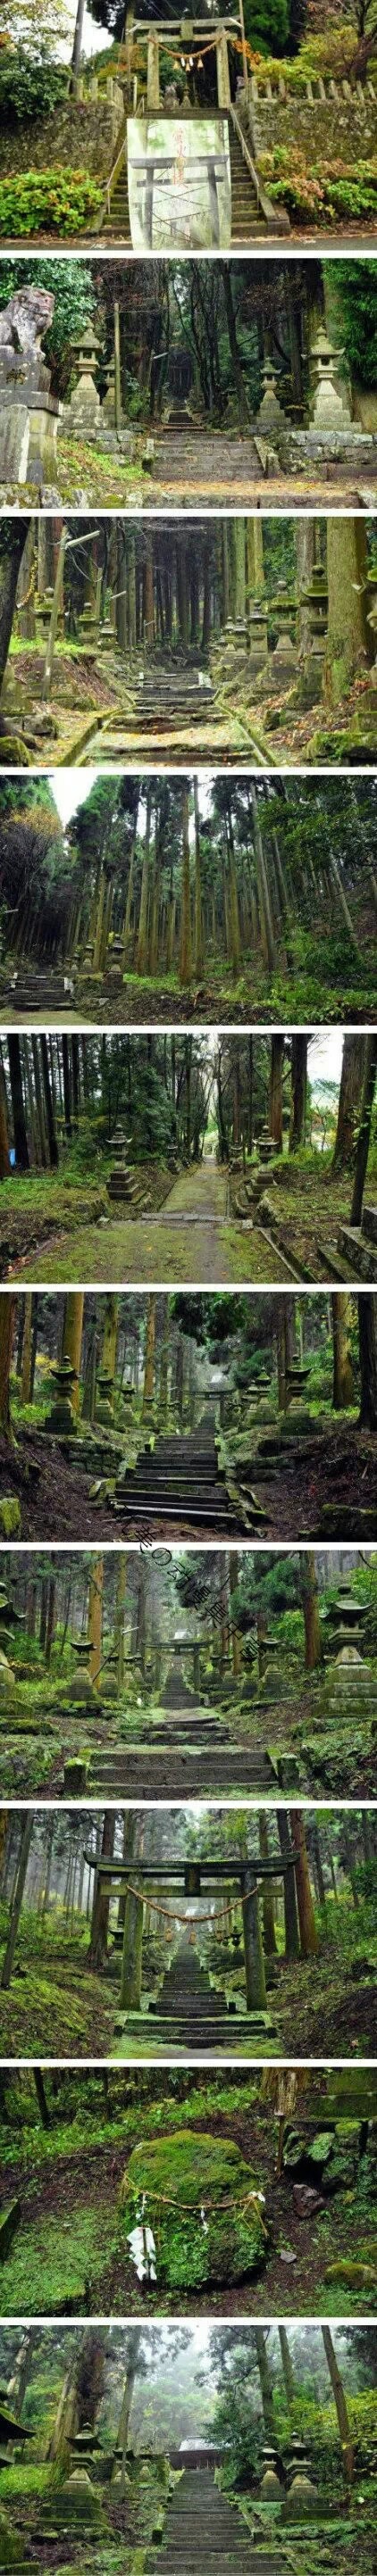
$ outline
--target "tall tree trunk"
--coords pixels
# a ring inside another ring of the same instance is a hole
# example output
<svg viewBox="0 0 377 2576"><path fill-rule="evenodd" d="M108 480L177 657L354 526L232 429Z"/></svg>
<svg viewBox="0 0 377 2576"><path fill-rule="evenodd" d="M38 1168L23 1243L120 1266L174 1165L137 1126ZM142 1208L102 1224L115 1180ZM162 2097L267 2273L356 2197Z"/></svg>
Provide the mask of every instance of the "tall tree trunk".
<svg viewBox="0 0 377 2576"><path fill-rule="evenodd" d="M235 1679L238 1681L242 1667L242 1653L241 1638L236 1622L236 1616L233 1611L233 1601L238 1586L239 1576L239 1562L237 1552L232 1549L229 1554L228 1564L229 1568L230 1606L230 1616L233 1671Z"/></svg>
<svg viewBox="0 0 377 2576"><path fill-rule="evenodd" d="M115 1642L117 1650L117 1678L118 1690L122 1691L124 1677L125 1643L125 1612L127 1581L127 1557L124 1549L119 1557L118 1564L115 1615Z"/></svg>
<svg viewBox="0 0 377 2576"><path fill-rule="evenodd" d="M283 1108L282 1085L284 1057L284 1036L276 1032L271 1038L269 1115L270 1133L278 1152L282 1152L283 1146Z"/></svg>
<svg viewBox="0 0 377 2576"><path fill-rule="evenodd" d="M26 1405L30 1402L31 1388L32 1323L33 1315L33 1291L25 1293L25 1305L24 1328L22 1356L21 1383L21 1404Z"/></svg>
<svg viewBox="0 0 377 2576"><path fill-rule="evenodd" d="M143 1414L153 1399L154 1387L155 1340L156 1330L156 1300L154 1295L148 1296L147 1310L145 1357L143 1397Z"/></svg>
<svg viewBox="0 0 377 2576"><path fill-rule="evenodd" d="M25 1113L20 1037L9 1032L8 1037L8 1052L15 1153L17 1167L21 1172L30 1169L30 1161Z"/></svg>
<svg viewBox="0 0 377 2576"><path fill-rule="evenodd" d="M8 1176L10 1169L8 1123L8 1107L2 1050L0 1050L0 1180L4 1180Z"/></svg>
<svg viewBox="0 0 377 2576"><path fill-rule="evenodd" d="M152 807L152 789L148 787L146 802L146 821L141 886L136 960L136 974L141 977L145 975L147 967L147 936L150 854L151 821Z"/></svg>
<svg viewBox="0 0 377 2576"><path fill-rule="evenodd" d="M347 2487L352 2484L354 2473L354 2446L344 2388L335 2352L332 2334L330 2328L323 2325L321 2331L335 2404L341 2444L343 2475Z"/></svg>
<svg viewBox="0 0 377 2576"><path fill-rule="evenodd" d="M287 1959L297 1959L300 1955L300 1940L294 1867L287 1865L290 1848L290 1835L287 1808L277 1808L277 1822L281 1855L284 1866L284 1876L283 1880L284 1894L285 1942L285 1954Z"/></svg>
<svg viewBox="0 0 377 2576"><path fill-rule="evenodd" d="M377 1069L377 1034L375 1030L366 1040L364 1074L359 1130L357 1140L355 1169L350 1221L351 1226L359 1227L362 1219L363 1197L367 1168Z"/></svg>
<svg viewBox="0 0 377 2576"><path fill-rule="evenodd" d="M0 690L5 672L11 636L19 575L21 568L23 554L30 527L30 518L23 515L18 525L11 522L9 530L6 524L4 529L6 544L3 535L4 552L0 551Z"/></svg>
<svg viewBox="0 0 377 2576"><path fill-rule="evenodd" d="M370 657L370 633L367 622L367 544L365 523L361 517L341 515L327 518L328 619L326 665L326 690L330 703L335 706L342 700L352 681L359 664L362 671Z"/></svg>
<svg viewBox="0 0 377 2576"><path fill-rule="evenodd" d="M375 1294L365 1291L358 1295L358 1320L360 1371L361 1379L360 1426L375 1432L377 1428L377 1344L376 1333Z"/></svg>
<svg viewBox="0 0 377 2576"><path fill-rule="evenodd" d="M289 1140L289 1152L295 1152L305 1141L307 1086L307 1066L308 1040L306 1035L293 1033L291 1043L291 1106Z"/></svg>
<svg viewBox="0 0 377 2576"><path fill-rule="evenodd" d="M1 1990L8 1990L10 1986L19 1923L34 1825L34 1812L29 1810L22 1830L21 1845L15 1885L10 1914L10 1918L0 1982Z"/></svg>
<svg viewBox="0 0 377 2576"><path fill-rule="evenodd" d="M300 1557L300 1586L305 1632L305 1666L308 1671L315 1669L322 1660L322 1643L319 1608L319 1596L316 1563L314 1553L305 1550Z"/></svg>
<svg viewBox="0 0 377 2576"><path fill-rule="evenodd" d="M191 918L190 865L189 815L189 793L187 783L183 780L182 785L182 880L181 903L180 976L180 980L183 985L190 985L192 969Z"/></svg>
<svg viewBox="0 0 377 2576"><path fill-rule="evenodd" d="M86 2331L78 2345L74 2343L65 2377L47 2450L47 2457L49 2461L58 2463L61 2473L68 2472L72 2440L85 2423L94 2429L97 2415L103 2394L105 2363L105 2342L102 2330L92 2325Z"/></svg>
<svg viewBox="0 0 377 2576"><path fill-rule="evenodd" d="M88 1962L90 1969L98 1973L104 1965L107 1955L107 1946L110 1899L110 1891L108 1885L103 1887L97 1882L94 1896ZM113 1860L116 1819L114 1809L105 1810L103 1826L101 1849L101 1859L109 1861Z"/></svg>
<svg viewBox="0 0 377 2576"><path fill-rule="evenodd" d="M353 1402L353 1374L350 1347L350 1307L348 1295L341 1291L332 1293L331 1302L333 1338L333 1388L332 1400L335 1411L347 1409Z"/></svg>
<svg viewBox="0 0 377 2576"><path fill-rule="evenodd" d="M296 2395L296 2387L287 2330L283 2325L279 2324L278 2329L281 2352L285 2392L288 2409L294 2404Z"/></svg>
<svg viewBox="0 0 377 2576"><path fill-rule="evenodd" d="M364 1036L357 1032L346 1032L343 1041L342 1068L339 1093L337 1125L333 1158L333 1172L341 1171L349 1165L353 1167L355 1144L355 1137L359 1116L364 1070L365 1043Z"/></svg>
<svg viewBox="0 0 377 2576"><path fill-rule="evenodd" d="M120 2468L119 2472L119 2455L117 2459L114 2475L120 2482L120 2495L123 2491L125 2483L126 2461L129 2439L129 2429L133 2395L137 2371L138 2357L143 2327L137 2325L128 2329L126 2375L117 2432L117 2453L121 2452Z"/></svg>
<svg viewBox="0 0 377 2576"><path fill-rule="evenodd" d="M8 1291L3 1291L0 1298L0 1432L9 1443L13 1442L10 1413L10 1377L12 1357L15 1305L15 1296Z"/></svg>
<svg viewBox="0 0 377 2576"><path fill-rule="evenodd" d="M295 1873L302 1956L306 1958L318 1955L319 1943L310 1879L306 1840L305 1821L303 1810L290 1810L290 1822L292 1838L296 1854L296 1868Z"/></svg>
<svg viewBox="0 0 377 2576"><path fill-rule="evenodd" d="M40 1040L43 1086L45 1105L50 1164L51 1168L58 1168L59 1154L55 1127L54 1110L51 1085L47 1041L46 1035L42 1034Z"/></svg>
<svg viewBox="0 0 377 2576"><path fill-rule="evenodd" d="M254 2325L253 2330L253 2338L255 2346L260 2382L264 2428L268 2442L274 2441L274 2430L273 2383L266 2349L268 2329Z"/></svg>
<svg viewBox="0 0 377 2576"><path fill-rule="evenodd" d="M98 1688L102 1656L102 1626L103 1604L104 1561L102 1556L96 1558L91 1562L89 1592L88 1615L89 1671L92 1682Z"/></svg>
<svg viewBox="0 0 377 2576"><path fill-rule="evenodd" d="M73 1411L77 1413L79 1408L81 1355L84 1309L84 1291L67 1292L66 1300L63 1339L63 1357L69 1361L75 1372L72 1388L71 1400Z"/></svg>
<svg viewBox="0 0 377 2576"><path fill-rule="evenodd" d="M203 933L202 910L201 866L199 799L198 780L194 775L194 807L195 829L195 972L197 977L201 977L203 973Z"/></svg>
<svg viewBox="0 0 377 2576"><path fill-rule="evenodd" d="M275 1921L273 1886L273 1881L267 1877L263 1881L263 1925L264 1947L266 1956L276 1954L277 1947ZM269 1858L269 1846L268 1823L266 1811L259 1810L259 1840L261 1859L267 1862Z"/></svg>

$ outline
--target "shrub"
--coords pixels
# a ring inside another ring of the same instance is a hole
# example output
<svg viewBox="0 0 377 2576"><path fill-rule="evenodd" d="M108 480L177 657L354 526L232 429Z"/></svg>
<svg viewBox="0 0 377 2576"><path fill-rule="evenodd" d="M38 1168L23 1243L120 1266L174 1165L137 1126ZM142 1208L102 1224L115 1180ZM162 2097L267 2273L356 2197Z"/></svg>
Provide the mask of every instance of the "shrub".
<svg viewBox="0 0 377 2576"><path fill-rule="evenodd" d="M85 171L59 167L54 169L10 176L0 183L0 233L14 238L27 237L36 233L54 231L69 235L86 228L103 201L103 191Z"/></svg>
<svg viewBox="0 0 377 2576"><path fill-rule="evenodd" d="M28 119L49 115L66 94L67 86L67 71L52 62L46 48L41 47L35 57L25 52L20 44L0 52L0 106L6 122L11 125L21 123Z"/></svg>
<svg viewBox="0 0 377 2576"><path fill-rule="evenodd" d="M277 146L272 150L261 154L258 165L261 176L266 182L272 202L283 202L293 221L299 219L320 226L336 220L338 214L352 219L375 218L377 207L377 163L360 162L350 169L340 161L324 163L320 174L310 173L300 152L296 153L294 163L288 146Z"/></svg>

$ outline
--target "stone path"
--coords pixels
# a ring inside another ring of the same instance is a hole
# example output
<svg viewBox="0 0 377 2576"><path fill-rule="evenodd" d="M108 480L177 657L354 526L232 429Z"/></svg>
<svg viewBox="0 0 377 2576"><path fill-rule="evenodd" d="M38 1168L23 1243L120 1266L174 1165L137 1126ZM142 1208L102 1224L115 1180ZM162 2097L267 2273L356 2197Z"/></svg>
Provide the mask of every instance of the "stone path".
<svg viewBox="0 0 377 2576"><path fill-rule="evenodd" d="M90 1283L102 1280L166 1285L179 1282L210 1285L247 1282L273 1285L291 1278L290 1266L256 1226L249 1230L227 1216L228 1181L226 1171L208 1157L181 1173L160 1209L139 1217L129 1216L125 1205L124 1214L52 1237L22 1261L22 1278L70 1282L85 1278ZM18 1263L9 1269L9 1276L17 1275Z"/></svg>

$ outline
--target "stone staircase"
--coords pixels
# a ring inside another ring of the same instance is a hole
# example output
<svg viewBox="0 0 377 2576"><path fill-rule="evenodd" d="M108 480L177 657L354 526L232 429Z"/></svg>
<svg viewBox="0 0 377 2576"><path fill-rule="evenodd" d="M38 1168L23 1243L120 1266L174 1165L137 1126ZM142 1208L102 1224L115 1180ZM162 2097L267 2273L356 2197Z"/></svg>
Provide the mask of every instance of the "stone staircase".
<svg viewBox="0 0 377 2576"><path fill-rule="evenodd" d="M191 427L189 422L179 427L172 422L152 429L154 449L152 480L168 487L182 483L186 494L192 485L194 491L203 484L207 493L210 484L232 488L232 499L235 499L235 486L260 480L261 469L256 443L252 435L246 430L244 436L230 431L205 433L200 424Z"/></svg>
<svg viewBox="0 0 377 2576"><path fill-rule="evenodd" d="M252 2052L254 2040L274 2031L275 2026L268 2012L238 2012L227 2004L225 1992L211 1984L208 1970L200 1964L195 1948L184 1936L164 1975L158 1995L150 2000L147 2014L120 2011L116 2019L114 2036L126 2056L130 2040L135 2043L135 2054L141 2041L148 2038L148 2049L154 2054L171 2050L175 2056L206 2055L215 2057Z"/></svg>
<svg viewBox="0 0 377 2576"><path fill-rule="evenodd" d="M281 2576L281 2563L272 2547L266 2558L266 2549L260 2550L256 2547L237 2506L229 2502L216 2485L211 2468L185 2469L168 2502L165 2526L160 2544L151 2546L146 2555L147 2576L178 2576L204 2576L204 2569L207 2576Z"/></svg>
<svg viewBox="0 0 377 2576"><path fill-rule="evenodd" d="M209 718L213 693L209 676L202 677L191 665L178 661L175 667L173 663L164 668L156 668L153 664L145 668L136 693L136 717L143 732L155 734L156 720L160 717L164 730L180 728L188 723L196 725Z"/></svg>
<svg viewBox="0 0 377 2576"><path fill-rule="evenodd" d="M240 143L231 119L229 119L229 133L232 217L231 224L231 238L232 246L239 243L247 244L253 240L265 241L268 237L267 223L259 212L257 196L248 167L244 159Z"/></svg>
<svg viewBox="0 0 377 2576"><path fill-rule="evenodd" d="M15 1012L31 1016L60 1008L68 1010L70 1001L74 999L75 983L74 973L70 968L65 974L63 969L52 968L44 971L30 966L30 962L26 962L24 967L21 961L16 973L5 982L1 981L1 1002L9 1003Z"/></svg>
<svg viewBox="0 0 377 2576"><path fill-rule="evenodd" d="M114 184L110 206L110 210L106 209L104 221L102 228L102 239L106 234L114 236L117 242L131 246L131 233L129 209L128 174L125 130L125 149Z"/></svg>
<svg viewBox="0 0 377 2576"><path fill-rule="evenodd" d="M115 1509L131 1514L132 1520L171 1524L176 1521L177 1529L189 1524L194 1530L208 1528L212 1533L227 1536L232 1528L241 1530L244 1524L229 1500L224 1479L219 1471L214 1433L211 1423L207 1422L190 1435L175 1434L158 1438L155 1449L147 1449L139 1455L135 1466L121 1471L116 1488Z"/></svg>
<svg viewBox="0 0 377 2576"><path fill-rule="evenodd" d="M258 1723L258 1741L254 1746L233 1741L229 1720L215 1709L199 1705L182 1680L177 1681L173 1673L163 1698L161 1709L152 1721L144 1714L141 1741L102 1748L94 1753L91 1768L91 1782L107 1796L147 1796L152 1774L155 1797L187 1795L192 1786L197 1797L211 1793L229 1796L233 1793L270 1795L273 1784L273 1767L260 1736L260 1719Z"/></svg>

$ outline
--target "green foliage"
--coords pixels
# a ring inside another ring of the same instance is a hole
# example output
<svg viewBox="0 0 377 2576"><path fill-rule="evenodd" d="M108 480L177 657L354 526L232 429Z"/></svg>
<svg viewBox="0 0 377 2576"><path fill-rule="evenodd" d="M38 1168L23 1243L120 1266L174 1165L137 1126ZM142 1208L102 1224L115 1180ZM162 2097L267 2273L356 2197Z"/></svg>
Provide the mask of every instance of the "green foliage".
<svg viewBox="0 0 377 2576"><path fill-rule="evenodd" d="M33 54L27 52L20 43L9 48L0 49L0 112L10 128L31 119L49 115L66 94L67 84L67 72L52 62L47 47L41 43Z"/></svg>
<svg viewBox="0 0 377 2576"><path fill-rule="evenodd" d="M245 0L244 16L246 37L255 52L269 55L275 49L277 56L283 53L289 39L290 25L289 0Z"/></svg>
<svg viewBox="0 0 377 2576"><path fill-rule="evenodd" d="M339 312L341 336L346 358L352 375L357 376L363 384L368 384L375 388L377 380L377 313L373 271L368 261L341 261L336 269L335 310ZM333 270L325 264L325 272L331 295L333 286Z"/></svg>
<svg viewBox="0 0 377 2576"><path fill-rule="evenodd" d="M0 181L0 234L29 237L37 232L54 230L63 235L85 230L102 203L102 191L85 171L63 167L17 175Z"/></svg>

